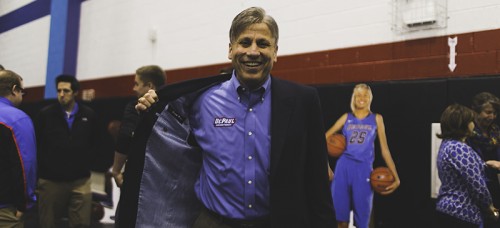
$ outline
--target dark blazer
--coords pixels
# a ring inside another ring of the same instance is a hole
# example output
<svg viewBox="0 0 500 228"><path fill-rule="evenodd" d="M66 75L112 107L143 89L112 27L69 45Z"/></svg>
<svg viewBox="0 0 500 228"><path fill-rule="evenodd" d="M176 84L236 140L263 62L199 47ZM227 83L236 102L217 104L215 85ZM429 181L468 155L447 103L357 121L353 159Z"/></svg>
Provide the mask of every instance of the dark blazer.
<svg viewBox="0 0 500 228"><path fill-rule="evenodd" d="M227 74L171 85L158 91L160 101L146 114L136 131L132 148L137 151L143 151L140 156L129 158L126 169L117 223L118 227L131 227L131 223L138 227L160 226L167 227L189 227L201 208L198 200L192 201L191 197L195 198L193 185L198 177L199 166L201 165L201 150L193 140L188 128L180 127L186 124L187 115L192 101L209 86L229 79L231 75ZM270 198L272 227L292 227L303 228L334 227L336 222L328 180L326 142L324 135L323 119L318 95L314 88L295 84L272 77L271 88L272 93ZM181 225L172 220L179 220L179 216L189 225ZM187 144L177 143L178 139L184 139ZM182 194L177 194L181 188ZM173 133L177 137L170 137ZM176 211L168 209L173 207Z"/></svg>
<svg viewBox="0 0 500 228"><path fill-rule="evenodd" d="M78 102L79 111L75 114L74 122L70 130L64 116L64 112L59 103L54 103L43 108L39 113L36 120L35 125L38 148L38 159L39 177L45 179L56 181L73 181L82 178L89 178L91 167L97 156L101 152L100 147L103 143L104 129L100 123L96 113L89 107Z"/></svg>

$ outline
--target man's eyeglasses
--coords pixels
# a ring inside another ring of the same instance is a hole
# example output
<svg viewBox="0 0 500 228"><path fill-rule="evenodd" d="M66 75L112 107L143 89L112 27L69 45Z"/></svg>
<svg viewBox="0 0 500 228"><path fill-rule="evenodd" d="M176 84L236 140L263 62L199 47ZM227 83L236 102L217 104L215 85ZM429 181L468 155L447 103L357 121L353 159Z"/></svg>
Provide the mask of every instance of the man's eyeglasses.
<svg viewBox="0 0 500 228"><path fill-rule="evenodd" d="M19 86L15 85L17 90L21 93L22 96L25 96L27 93L27 91L23 88Z"/></svg>

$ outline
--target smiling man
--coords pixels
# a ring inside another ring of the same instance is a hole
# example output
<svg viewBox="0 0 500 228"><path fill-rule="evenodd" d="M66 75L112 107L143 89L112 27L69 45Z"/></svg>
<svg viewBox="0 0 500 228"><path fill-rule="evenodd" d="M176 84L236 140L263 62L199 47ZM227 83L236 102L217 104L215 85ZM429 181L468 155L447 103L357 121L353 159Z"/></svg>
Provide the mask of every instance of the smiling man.
<svg viewBox="0 0 500 228"><path fill-rule="evenodd" d="M135 226L215 228L240 227L262 228L275 227L335 227L335 216L329 189L326 146L322 113L317 92L314 88L296 84L273 77L269 74L277 58L279 32L275 20L261 8L251 7L238 14L231 24L228 56L235 71L231 73L168 86L156 92L151 90L140 99L136 109L143 110L150 109L136 132L136 149L144 151L144 167L136 167L143 171L134 190L135 195L126 195L137 202L124 209L137 208L136 222Z"/></svg>

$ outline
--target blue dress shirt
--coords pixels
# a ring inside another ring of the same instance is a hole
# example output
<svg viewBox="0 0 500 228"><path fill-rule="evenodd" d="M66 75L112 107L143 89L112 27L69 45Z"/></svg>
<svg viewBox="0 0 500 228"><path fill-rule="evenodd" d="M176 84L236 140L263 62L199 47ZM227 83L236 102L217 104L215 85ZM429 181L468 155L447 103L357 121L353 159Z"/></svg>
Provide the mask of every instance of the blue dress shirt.
<svg viewBox="0 0 500 228"><path fill-rule="evenodd" d="M202 150L203 162L199 179L195 185L195 191L198 197L207 208L223 216L238 219L250 219L263 217L269 215L269 184L270 162L270 127L271 109L270 76L262 86L252 92L241 85L234 74L230 80L210 88L201 95L194 104L190 118L193 133Z"/></svg>
<svg viewBox="0 0 500 228"><path fill-rule="evenodd" d="M65 119L68 125L68 128L71 129L72 127L72 125L75 119L75 114L78 112L79 108L78 104L76 101L72 110L71 113L65 112L67 111L63 109L62 111L63 111Z"/></svg>
<svg viewBox="0 0 500 228"><path fill-rule="evenodd" d="M0 97L0 124L4 125L11 129L17 147L19 151L19 158L22 163L22 172L24 179L24 196L26 200L25 209L30 209L34 204L36 200L35 192L37 179L37 162L36 141L34 127L32 121L29 116L19 109L13 106L12 102L4 97ZM0 208L8 207L15 205L6 204L0 201ZM0 185L7 184L13 184L11 183L0 183Z"/></svg>

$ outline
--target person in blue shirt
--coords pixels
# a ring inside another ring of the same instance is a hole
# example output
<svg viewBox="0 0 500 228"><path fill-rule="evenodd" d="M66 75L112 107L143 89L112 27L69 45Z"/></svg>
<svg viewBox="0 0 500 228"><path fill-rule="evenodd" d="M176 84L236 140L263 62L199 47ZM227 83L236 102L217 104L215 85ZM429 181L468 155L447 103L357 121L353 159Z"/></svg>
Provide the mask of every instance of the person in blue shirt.
<svg viewBox="0 0 500 228"><path fill-rule="evenodd" d="M261 8L251 7L241 12L234 18L230 29L228 57L231 61L234 70L229 73L168 86L156 92L150 91L138 101L137 110L148 110L134 137L146 154L140 182L136 226L148 226L209 228L242 227L265 228L271 227L330 228L335 225L335 216L329 187L326 144L321 107L317 91L313 88L279 79L269 75L277 58L279 32L277 22ZM185 218L184 223L175 222Z"/></svg>
<svg viewBox="0 0 500 228"><path fill-rule="evenodd" d="M41 109L35 122L37 140L39 173L38 188L39 198L38 205L39 211L40 227L45 228L57 227L63 216L67 213L69 227L89 227L91 220L91 206L92 202L91 181L91 167L96 161L100 154L109 153L104 149L105 130L96 112L88 106L76 101L81 86L78 81L73 75L59 75L55 81L57 92L57 102L49 105Z"/></svg>
<svg viewBox="0 0 500 228"><path fill-rule="evenodd" d="M438 154L437 161L437 165L439 177L442 183L439 192L436 205L437 215L437 220L440 227L469 228L477 228L485 221L484 217L494 221L498 219L498 211L493 205L491 196L486 184L485 169L486 165L479 155L465 142L467 138L471 136L475 125L473 121L475 114L472 110L464 106L458 104L454 104L447 107L441 115L441 133L437 135L442 141Z"/></svg>
<svg viewBox="0 0 500 228"><path fill-rule="evenodd" d="M17 108L22 103L24 93L22 78L14 72L9 70L0 70L0 227L23 227L24 224L23 215L27 210L33 207L36 201L35 188L36 188L37 172L36 141L34 127L32 121L27 114Z"/></svg>
<svg viewBox="0 0 500 228"><path fill-rule="evenodd" d="M400 180L388 146L382 115L371 112L370 107L373 99L373 95L369 86L365 84L359 84L354 87L351 102L351 107L352 113L344 113L329 130L325 134L326 138L341 130L346 139L346 149L342 154L338 160L335 169L335 176L331 186L332 196L335 203L335 209L339 228L347 228L349 223L350 215L350 211L353 210L356 227L361 228L368 228L371 213L373 198L373 191L370 184L370 175L373 168L374 156L374 140L378 136L381 148L382 157L395 178L394 182L389 186L381 194L386 195L391 193L397 189L400 184Z"/></svg>

